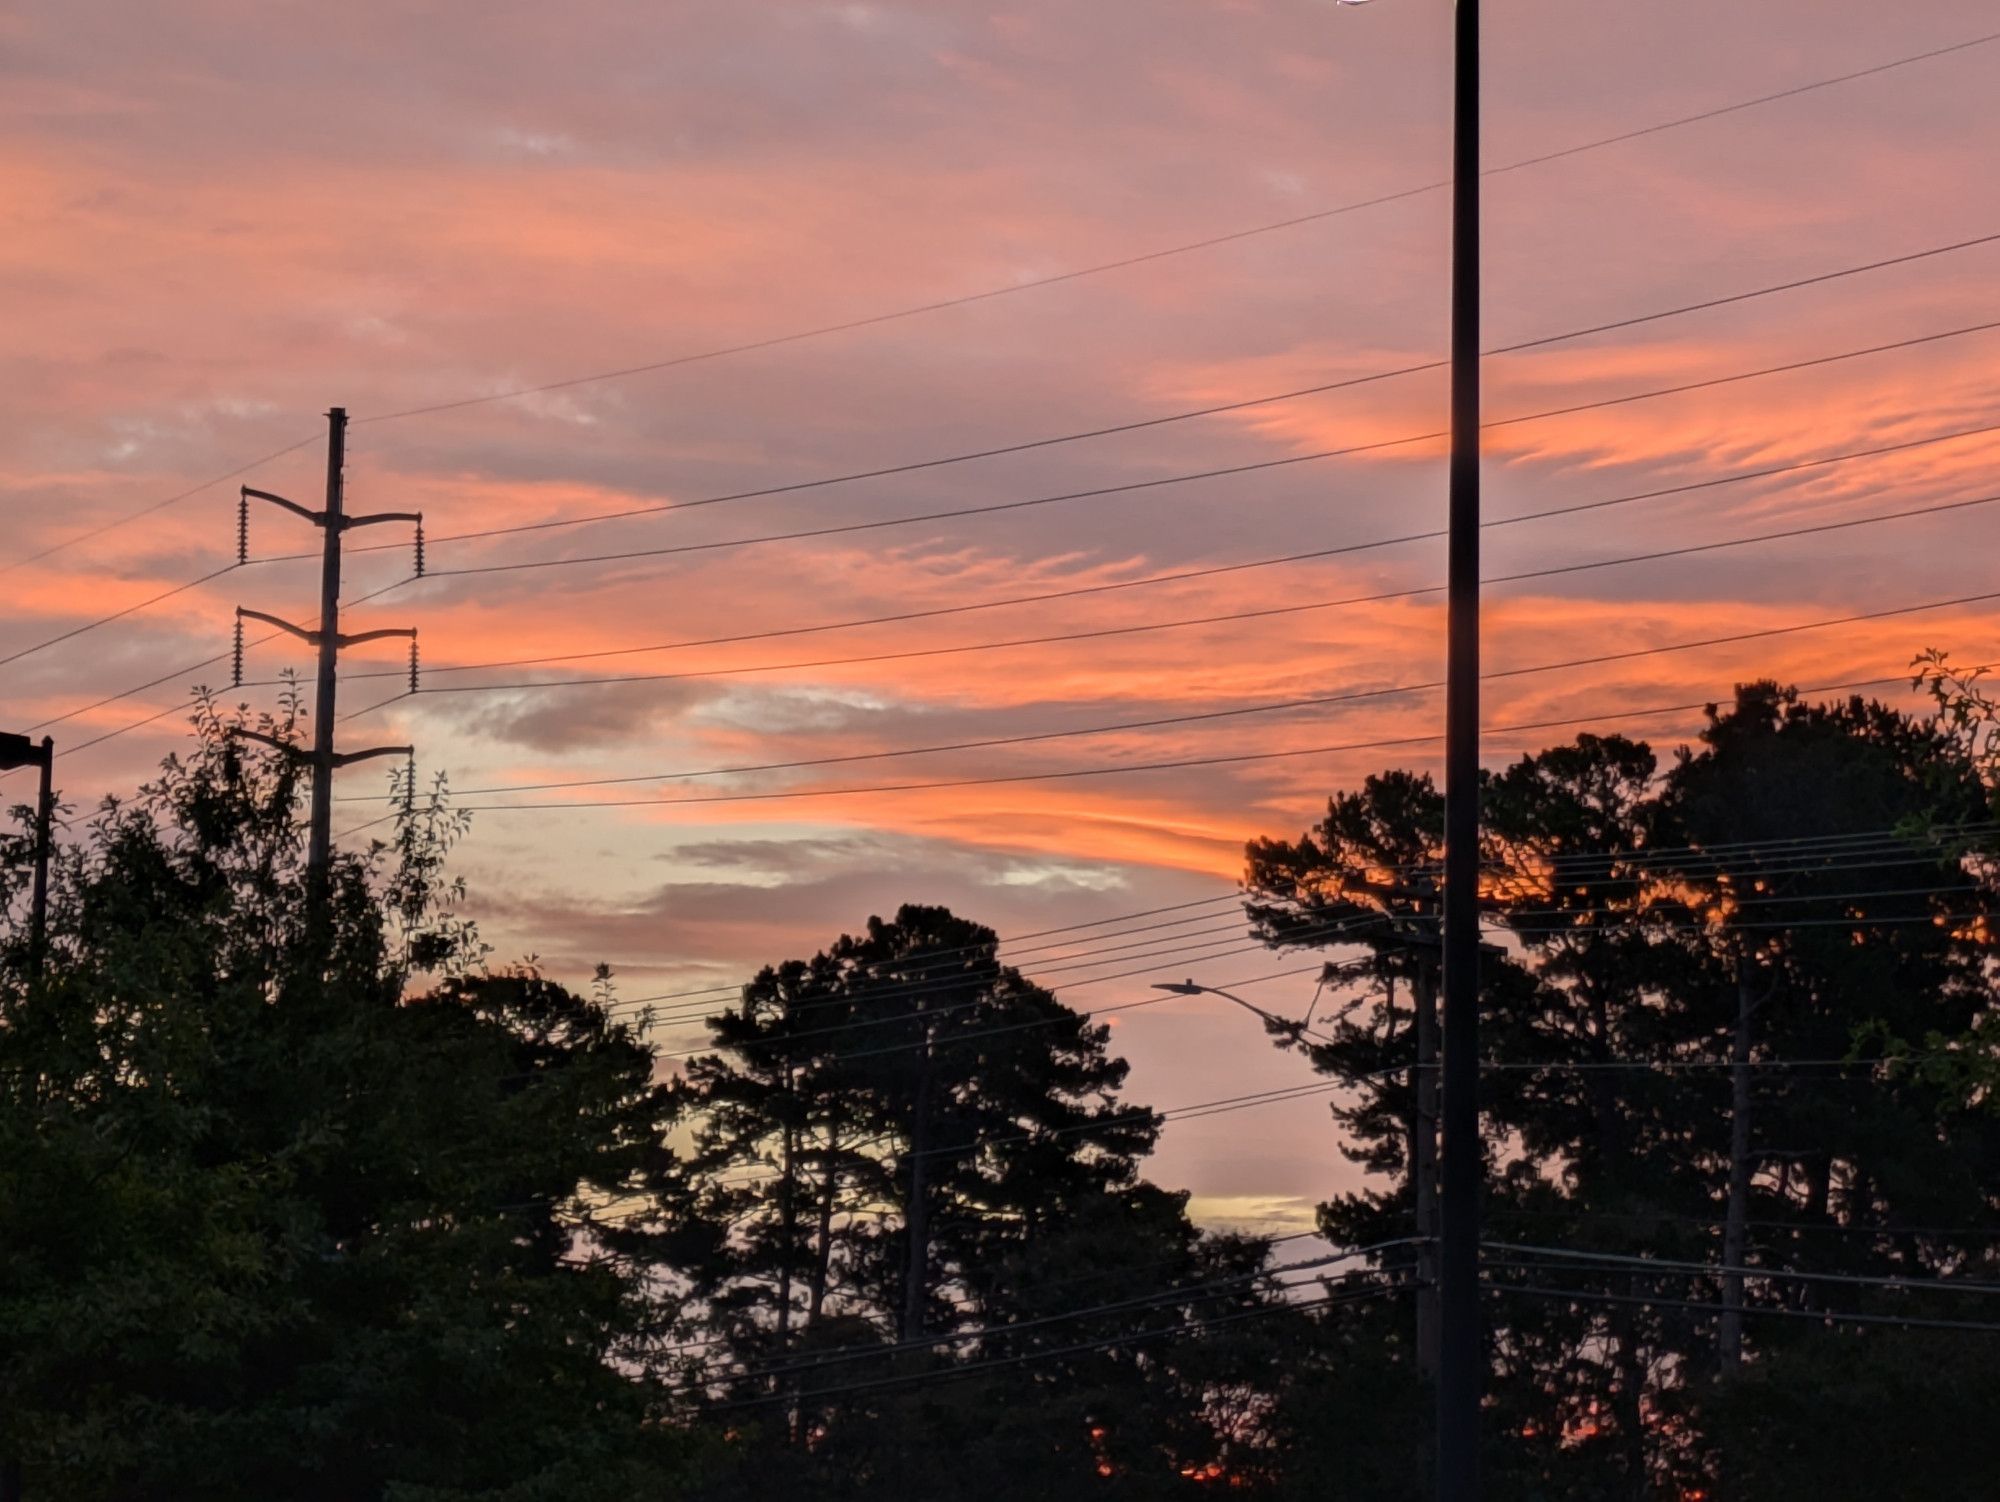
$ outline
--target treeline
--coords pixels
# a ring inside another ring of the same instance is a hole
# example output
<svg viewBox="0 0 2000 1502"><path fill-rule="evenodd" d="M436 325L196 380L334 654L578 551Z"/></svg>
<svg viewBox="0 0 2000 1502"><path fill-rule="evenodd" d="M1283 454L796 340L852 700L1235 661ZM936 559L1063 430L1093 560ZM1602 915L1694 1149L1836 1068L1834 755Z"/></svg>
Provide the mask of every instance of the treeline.
<svg viewBox="0 0 2000 1502"><path fill-rule="evenodd" d="M1430 1358L1440 794L1425 776L1388 772L1334 798L1312 830L1249 847L1245 921L1271 947L1329 953L1323 996L1269 1038L1338 1084L1326 1144L1366 1168L1368 1188L1322 1206L1319 1241L1205 1233L1143 1169L1164 1121L1130 1098L1106 1029L1001 961L992 930L918 904L755 977L692 1058L665 1057L605 975L580 995L526 967L492 967L446 868L460 825L440 791L411 789L395 841L306 879L291 763L247 748L211 708L191 749L134 800L106 804L62 848L45 947L19 921L33 848L24 832L0 849L9 915L0 965L0 1496L60 1499L624 1499L1186 1497L1217 1488L1254 1496L1396 1502L1423 1497ZM1494 773L1486 793L1484 1014L1491 1495L1502 1500L1998 1495L1985 1400L1999 1374L2000 1191L1994 1036L1994 712L1977 679L1933 662L1934 716L1747 688L1666 766L1641 742L1587 735Z"/></svg>

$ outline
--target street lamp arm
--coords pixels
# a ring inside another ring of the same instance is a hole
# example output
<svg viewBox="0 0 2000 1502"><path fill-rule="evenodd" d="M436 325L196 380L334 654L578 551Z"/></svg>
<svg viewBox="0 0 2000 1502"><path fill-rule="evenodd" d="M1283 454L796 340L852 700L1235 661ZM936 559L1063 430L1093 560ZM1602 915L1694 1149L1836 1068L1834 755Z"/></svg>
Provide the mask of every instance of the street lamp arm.
<svg viewBox="0 0 2000 1502"><path fill-rule="evenodd" d="M1296 1035L1303 1031L1304 1024L1281 1017L1237 995L1221 988L1197 983L1191 979L1180 983L1154 983L1154 989L1180 995L1213 995L1230 1001L1254 1014L1266 1022L1286 1032Z"/></svg>

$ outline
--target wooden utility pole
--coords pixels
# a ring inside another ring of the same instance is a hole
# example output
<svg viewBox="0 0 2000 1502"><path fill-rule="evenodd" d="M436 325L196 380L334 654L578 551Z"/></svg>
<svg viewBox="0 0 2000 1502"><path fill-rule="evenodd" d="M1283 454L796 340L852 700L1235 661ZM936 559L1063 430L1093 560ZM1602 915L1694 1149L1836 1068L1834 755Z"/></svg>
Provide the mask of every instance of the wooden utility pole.
<svg viewBox="0 0 2000 1502"><path fill-rule="evenodd" d="M239 514L239 562L247 561L248 505L253 498L279 507L323 529L319 629L309 631L279 617L238 607L236 671L240 683L242 620L255 619L317 647L313 740L310 754L274 737L240 727L235 733L309 764L313 770L308 841L308 875L317 895L323 895L331 852L332 779L335 769L372 757L415 754L410 746L380 746L343 754L334 749L338 654L342 648L375 639L403 637L411 641L411 691L416 691L416 629L394 628L343 635L338 628L343 538L348 529L395 521L409 521L417 527L417 574L423 573L422 514L414 512L386 512L349 517L344 508L345 408L330 409L325 504L318 512L277 495L243 486Z"/></svg>
<svg viewBox="0 0 2000 1502"><path fill-rule="evenodd" d="M1478 1100L1479 945L1478 932L1479 835L1480 429L1480 0L1456 0L1455 35L1451 400L1448 541L1448 659L1446 705L1444 903L1442 944L1443 1040L1440 1290L1440 1378L1437 1386L1438 1496L1442 1502L1476 1502L1480 1494L1479 1435L1485 1358L1478 1272L1483 1155Z"/></svg>

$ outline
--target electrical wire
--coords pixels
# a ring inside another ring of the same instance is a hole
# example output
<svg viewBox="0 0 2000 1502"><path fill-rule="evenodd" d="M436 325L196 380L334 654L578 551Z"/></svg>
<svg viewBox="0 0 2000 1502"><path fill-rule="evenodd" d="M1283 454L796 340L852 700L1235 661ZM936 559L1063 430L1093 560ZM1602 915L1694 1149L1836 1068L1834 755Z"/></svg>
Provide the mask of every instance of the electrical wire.
<svg viewBox="0 0 2000 1502"><path fill-rule="evenodd" d="M75 639L102 626L121 620L160 602L179 595L231 572L237 565L231 563L157 593L133 604L0 657L0 666L5 666L44 650Z"/></svg>
<svg viewBox="0 0 2000 1502"><path fill-rule="evenodd" d="M107 522L80 530L63 539L40 550L0 565L0 575L39 561L69 548L176 505L217 485L239 477L321 440L324 434L316 433L197 484L178 493Z"/></svg>
<svg viewBox="0 0 2000 1502"><path fill-rule="evenodd" d="M1445 679L1414 683L1072 728L755 764L738 764L681 771L477 786L461 790L466 797L654 783L797 770L1025 745L1198 724L1415 695L1443 690ZM1778 637L2000 600L2000 590L1703 638L1483 672L1479 681L1493 682ZM371 801L352 797L338 801Z"/></svg>
<svg viewBox="0 0 2000 1502"><path fill-rule="evenodd" d="M1274 393L1068 433L739 492L436 535L431 542L442 544L569 528L754 499L774 497L841 484L891 477L1128 433L1303 399L1447 368L1449 361L1438 359ZM1754 289L1494 347L1483 352L1484 358L1524 353L1596 335L1628 329L1990 245L2000 240L2000 234L1988 234ZM380 543L356 551L378 551L398 546Z"/></svg>
<svg viewBox="0 0 2000 1502"><path fill-rule="evenodd" d="M1131 941L1080 954L1057 954L1047 963L1024 963L1020 954L999 962L1031 981L1067 970L1125 963L1141 958L1170 958L1187 944L1203 949L1231 941L1209 936L1228 934L1242 939L1255 936L1249 919L1237 919L1216 927ZM792 1000L781 1013L787 1018L828 1006L871 1004L901 996L930 994L968 983L983 984L994 978L973 973L932 981L921 981L815 999ZM1820 893L1768 895L1743 899L1741 905L1784 903L1804 904L1911 896L1945 896L1982 889L1964 884L1888 889L1872 888ZM1287 932L1275 943L1257 937L1251 948L1319 947L1346 936L1365 943L1363 925L1355 919ZM1626 910L1605 908L1515 910L1501 915L1491 932L1510 933L1519 919L1544 916L1625 915ZM685 1007L664 1015L654 1013L652 1021L673 1023L705 1020L714 1014L714 1002L693 1010ZM617 1001L611 1008L624 1010L647 1005L644 1001ZM1171 947L1139 954L1122 953L1164 942ZM1403 921L1434 924L1434 915L1410 915ZM920 1015L937 1016L954 1009L948 1008ZM1663 932L1662 925L1648 925L1648 932ZM1373 964L1371 960L1351 962L1355 967ZM1850 870L1851 866L1835 866L1832 871ZM917 969L934 968L922 962Z"/></svg>
<svg viewBox="0 0 2000 1502"><path fill-rule="evenodd" d="M1006 1323L983 1325L883 1343L861 1343L797 1352L778 1360L731 1370L696 1384L697 1388L713 1385L716 1380L755 1380L810 1371L876 1357L889 1357L1018 1334L1102 1315L1144 1311L1220 1291L1227 1292L1251 1283L1280 1280L1286 1274L1341 1265L1416 1244L1420 1238L1408 1237L1216 1277L1189 1284L1179 1284L1145 1294ZM952 1307L963 1309L973 1307L959 1302ZM677 1354L688 1346L661 1354Z"/></svg>
<svg viewBox="0 0 2000 1502"><path fill-rule="evenodd" d="M1081 597L1352 554L1441 538L1443 530L1433 530L1234 564L1220 565L1107 583L845 621L570 654L559 654L458 665L433 665L426 671L434 675L515 666L532 666L771 639L933 618L1003 607ZM1990 423L1905 441L1632 494L1535 511L1482 522L1482 527L1495 528L1571 515L1653 499L1663 498L1900 452L2000 431L2000 423ZM30 729L46 728L159 685L162 681L227 660L227 652L202 659L183 668L44 721ZM499 687L528 688L609 682L656 681L689 675L649 675L638 677L563 680L556 684L476 685L473 690ZM861 657L776 665L810 667L899 660L900 654L875 654ZM1332 608L1336 605L1374 603L1437 592L1426 590L1364 597L1307 608ZM415 582L413 576L397 580L345 604L359 605ZM402 669L357 672L344 675L350 682L403 677ZM400 694L341 717L346 721L411 696ZM217 576L225 568L168 591L170 595ZM252 648L273 640L278 633L268 633L246 644ZM1031 638L1019 643L999 643L994 647L1041 644L1042 638ZM777 670L773 667L731 670L738 673ZM787 540L783 537L743 540L746 544L767 540ZM1131 629L1170 629L1182 623L1168 623L1160 627ZM1194 625L1215 623L1205 618L1185 623ZM114 616L91 623L99 626ZM957 650L986 650L976 646ZM53 644L52 640L29 650ZM252 562L281 561L274 558Z"/></svg>
<svg viewBox="0 0 2000 1502"><path fill-rule="evenodd" d="M1363 1303L1402 1292L1416 1285L1407 1283L1373 1288L1361 1293L1327 1294L1313 1299L1279 1302L1251 1309L1063 1347L958 1364L944 1369L901 1374L814 1390L809 1395L783 1392L706 1404L703 1411L714 1412L740 1409L776 1402L823 1401L856 1393L913 1384L927 1387L992 1371L1088 1354L1173 1335L1195 1333L1244 1320Z"/></svg>
<svg viewBox="0 0 2000 1502"><path fill-rule="evenodd" d="M806 540L910 525L922 522L1010 512L1064 502L1137 492L1194 481L1267 471L1332 458L1380 452L1450 437L1446 428L1416 434L1201 471L973 507L801 529L749 539L729 539L595 553L545 557L426 571L424 579L458 578L674 556L736 548L758 543ZM1483 432L1721 387L2000 330L2000 320L1989 320L1919 336L1766 367L1489 420L1480 426Z"/></svg>
<svg viewBox="0 0 2000 1502"><path fill-rule="evenodd" d="M1761 859L1813 860L1826 851L1832 859L1846 856L1855 846L1911 848L1912 836L1898 825L1832 834L1780 836L1696 846L1647 846L1611 858L1622 861L1717 855L1745 862ZM1141 909L1083 923L1058 926L998 937L997 944L1007 949L1030 940L1129 923L1133 920L1214 907L1224 903L1273 904L1279 901L1237 888L1228 892L1184 902ZM736 996L742 991L742 982L623 999L615 1005L632 1006L698 997ZM986 952L986 944L941 949L927 954L927 962ZM1436 861L1415 861L1377 867L1398 874L1433 872ZM1974 824L1955 824L1943 827L1953 837L2000 828L2000 823L1986 821ZM1799 866L1798 870L1845 870L1859 867L1844 864L1830 867ZM1179 922L1208 921L1198 913ZM1573 858L1565 853L1555 858L1565 862ZM1311 909L1302 909L1299 916L1311 916Z"/></svg>
<svg viewBox="0 0 2000 1502"><path fill-rule="evenodd" d="M745 986L729 986L705 993L711 998L705 1002L680 1002L663 1014L654 1009L655 998L640 996L631 1000L613 1000L609 1010L648 1010L656 1022L679 1024L686 1022L704 1022L716 1014L717 1006L732 1006ZM857 999L878 1002L911 996L924 996L942 988L939 981L926 977L849 996L820 996L791 1001L783 1012L788 1016L821 1010L830 1006L852 1006ZM914 970L930 970L939 976L950 975L950 962L939 957L949 955L951 950L937 950L920 959ZM1022 970L1022 979L1038 985L1034 977L1051 974L1046 966L1034 966L1034 974L1030 974L1013 958L1001 958L999 963L1011 970ZM1098 984L1098 978L1061 982L1065 991ZM1115 958L1098 958L1098 964L1125 964L1137 956L1119 956ZM1081 949L1077 954L1058 954L1053 960L1081 960L1091 953ZM1207 940L1203 948L1221 940ZM1102 976L1102 980L1112 980L1112 976Z"/></svg>
<svg viewBox="0 0 2000 1502"><path fill-rule="evenodd" d="M1557 1261L1580 1262L1618 1268L1764 1280L1838 1284L1903 1291L1957 1293L1983 1295L2000 1294L2000 1283L1948 1278L1916 1278L1691 1262L1556 1246L1482 1240L1481 1248L1529 1255Z"/></svg>
<svg viewBox="0 0 2000 1502"><path fill-rule="evenodd" d="M1743 1223L1756 1228L1800 1233L1853 1235L1879 1237L2000 1238L2000 1225L1954 1227L1823 1223L1791 1220L1783 1221L1752 1217ZM1624 1212L1543 1209L1509 1206L1493 1206L1483 1212L1488 1218L1581 1220L1648 1225L1662 1221L1675 1222L1712 1230L1724 1228L1726 1221L1666 1211Z"/></svg>
<svg viewBox="0 0 2000 1502"><path fill-rule="evenodd" d="M2000 1323L1956 1320L1825 1310L1803 1310L1786 1307L1745 1303L1736 1307L1745 1315L1794 1318L1826 1323L1891 1326L1896 1328L2000 1334ZM1717 1303L1639 1295L1625 1295L1482 1280L1481 1286L1485 1291L1551 1300L1660 1308L1674 1308L1716 1315L1726 1312L1723 1305Z"/></svg>
<svg viewBox="0 0 2000 1502"><path fill-rule="evenodd" d="M413 697L491 692L531 692L646 683L677 682L750 676L764 673L880 664L1151 634L1156 632L1268 619L1364 605L1413 600L1445 592L1445 585L1415 587L1158 621L1082 629L990 641L833 657L652 673L456 685L426 690L420 696L401 692L343 716L343 721L358 718ZM2000 494L1833 522L1818 523L1748 536L1492 576L1480 581L1486 587L1568 576L1600 569L1655 562L1856 529L1915 518L1950 514L2000 504Z"/></svg>
<svg viewBox="0 0 2000 1502"><path fill-rule="evenodd" d="M538 666L766 640L908 622L1198 580L1264 568L1318 560L1444 538L1443 528L1235 563L1205 566L1143 577L841 621L623 647L456 664L426 665L427 676L515 667ZM1493 529L1703 491L2000 432L2000 423L1985 423L1974 427L1625 495L1482 520L1481 529ZM397 677L395 670L346 674L349 680Z"/></svg>
<svg viewBox="0 0 2000 1502"><path fill-rule="evenodd" d="M1035 1281L1034 1288L1038 1294L1052 1288L1071 1286L1179 1266L1186 1260L1183 1255L1131 1265L1103 1267L1094 1270ZM750 1332L741 1329L711 1334L650 1350L648 1355L658 1357L683 1356L742 1340L747 1333L763 1333L754 1329ZM796 1362L850 1350L880 1353L888 1348L880 1342L872 1345L853 1344L846 1346L794 1351L787 1359ZM1320 1238L1317 1229L1267 1237L1246 1237L1269 1248L1302 1240ZM931 1222L933 1231L964 1225L1007 1224L1012 1218L1003 1213L942 1223ZM942 1301L955 1311L974 1311L979 1307L970 1300L946 1298ZM1016 1328L999 1325L996 1329ZM1184 1289L1190 1285L1174 1285Z"/></svg>
<svg viewBox="0 0 2000 1502"><path fill-rule="evenodd" d="M780 346L983 302L1225 245L1440 191L1451 185L1445 179L1148 252L891 311L741 343L509 390L428 404L356 419L356 424L393 421L567 389ZM1538 154L1482 170L1481 177L1500 176L1723 117L2000 42L2000 33L1991 33L1935 49Z"/></svg>
<svg viewBox="0 0 2000 1502"><path fill-rule="evenodd" d="M940 1038L840 1054L843 1059L874 1057L908 1048L945 1048L1040 1028L1088 1023L1099 1017L1137 1010L1188 998L1167 994L1083 1011L1062 1008L1053 1015L967 1031ZM945 1007L908 1011L892 1017L867 1019L755 1039L753 1044L759 1049L781 1054L823 1037L882 1027L903 1027L913 1022L923 1022L991 1004L985 997ZM1066 984L1066 990L1159 972L1157 965L1148 965L1135 969ZM717 1050L735 1045L712 1043L703 1047L660 1054L661 1059L670 1061L716 1054ZM1194 957L1205 960L1264 950L1263 944L1253 944ZM1156 956L1131 956L1127 959L1176 957L1171 950ZM851 999L864 1004L873 999L862 992ZM939 983L927 991L952 989L947 984Z"/></svg>
<svg viewBox="0 0 2000 1502"><path fill-rule="evenodd" d="M1227 765L1243 765L1352 752L1399 749L1432 744L1442 739L1441 731L1397 737L1267 751L1237 753L934 781L719 794L690 797L559 801L462 805L463 811L482 812L556 811L595 808L668 807L690 804L785 801L1061 781L1153 771L1181 770ZM1634 720L1705 710L1713 699L1696 702L1618 710L1610 714L1574 715L1488 726L1483 734L1498 735L1558 729L1613 720ZM1907 678L1901 675L1812 686L1799 691L1807 695L1907 684Z"/></svg>
<svg viewBox="0 0 2000 1502"><path fill-rule="evenodd" d="M1441 181L1154 251L961 296L739 344L512 390L359 417L355 425L402 419L600 382L863 328L1098 275L1304 225L1441 190L1449 181ZM1482 176L1502 175L1752 109L1981 47L2000 39L1998 32L1799 85L1484 169ZM320 440L317 432L117 519L78 532L36 552L0 565L0 574L14 570L165 509Z"/></svg>

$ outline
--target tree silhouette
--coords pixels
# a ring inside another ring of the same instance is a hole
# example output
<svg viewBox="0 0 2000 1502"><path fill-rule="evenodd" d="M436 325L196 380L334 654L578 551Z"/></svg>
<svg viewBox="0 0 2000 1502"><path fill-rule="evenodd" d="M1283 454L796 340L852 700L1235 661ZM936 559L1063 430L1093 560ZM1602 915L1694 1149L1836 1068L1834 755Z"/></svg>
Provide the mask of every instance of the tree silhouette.
<svg viewBox="0 0 2000 1502"><path fill-rule="evenodd" d="M430 799L397 845L335 863L324 909L306 901L289 760L246 751L213 709L203 710L196 747L132 801L106 804L59 867L46 967L29 966L22 935L9 936L0 1004L0 1369L0 1442L25 1461L29 1494L63 1498L610 1498L675 1475L680 1442L650 1423L647 1390L614 1364L647 1340L660 1311L607 1241L644 1234L601 1222L601 1207L658 1173L665 1101L651 1082L652 1054L599 1009L527 971L479 974L477 941L436 879L451 818ZM429 993L410 995L420 963L444 976Z"/></svg>

